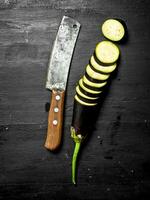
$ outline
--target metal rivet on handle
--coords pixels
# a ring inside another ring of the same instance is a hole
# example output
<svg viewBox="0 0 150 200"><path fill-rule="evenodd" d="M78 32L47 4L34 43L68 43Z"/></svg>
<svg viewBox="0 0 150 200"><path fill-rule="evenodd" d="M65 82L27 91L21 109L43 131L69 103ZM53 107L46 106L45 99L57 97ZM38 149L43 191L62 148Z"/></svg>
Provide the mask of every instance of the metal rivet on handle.
<svg viewBox="0 0 150 200"><path fill-rule="evenodd" d="M55 106L54 111L56 114L59 110L59 108L57 107L56 108Z"/></svg>
<svg viewBox="0 0 150 200"><path fill-rule="evenodd" d="M58 121L57 120L53 120L53 125L57 125Z"/></svg>
<svg viewBox="0 0 150 200"><path fill-rule="evenodd" d="M57 101L60 100L60 96L58 95L57 94L55 98Z"/></svg>

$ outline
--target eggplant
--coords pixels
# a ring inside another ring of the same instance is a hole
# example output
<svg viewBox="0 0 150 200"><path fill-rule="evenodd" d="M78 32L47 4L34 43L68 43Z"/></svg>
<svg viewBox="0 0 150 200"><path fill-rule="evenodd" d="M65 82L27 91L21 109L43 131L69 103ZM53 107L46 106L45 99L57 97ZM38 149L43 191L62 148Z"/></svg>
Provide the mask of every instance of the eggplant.
<svg viewBox="0 0 150 200"><path fill-rule="evenodd" d="M102 63L109 65L114 63L118 60L120 52L120 51L117 45L110 41L103 41L99 42L96 46L95 51L95 55L98 60Z"/></svg>
<svg viewBox="0 0 150 200"><path fill-rule="evenodd" d="M82 102L78 99L76 95L75 96L73 112L73 115L71 127L70 132L71 130L71 136L74 142L75 142L75 146L73 155L72 160L72 180L73 184L76 184L76 167L77 157L82 143L90 132L91 132L92 127L93 129L94 118L93 116L96 111L97 107L97 104L93 105L86 103Z"/></svg>
<svg viewBox="0 0 150 200"><path fill-rule="evenodd" d="M113 72L116 68L117 67L117 63L115 63L111 65L107 65L107 66L99 64L98 63L95 59L93 55L92 55L89 62L90 65L93 66L94 69L102 73L106 73L105 74Z"/></svg>
<svg viewBox="0 0 150 200"><path fill-rule="evenodd" d="M110 75L111 74L104 74L96 72L90 68L89 64L86 69L86 72L84 76L79 81L79 85L76 86L76 94L74 98L73 119L72 118L71 131L71 136L75 143L75 147L72 159L72 181L75 185L76 183L76 167L77 157L82 143L88 134L92 131L91 127L93 127L97 104L104 87L107 83L106 79L108 79ZM99 82L97 83L93 82L93 80ZM86 77L88 76L89 78ZM90 78L91 80L88 79Z"/></svg>
<svg viewBox="0 0 150 200"><path fill-rule="evenodd" d="M79 84L79 88L81 92L87 96L91 97L95 97L95 98L99 97L101 92L103 91L99 90L101 91L96 91L89 89L83 85L83 81L84 80L80 79Z"/></svg>
<svg viewBox="0 0 150 200"><path fill-rule="evenodd" d="M107 81L101 81L100 83L96 83L92 81L92 77L90 81L84 74L83 78L83 82L88 85L92 87L99 88L105 86L107 83Z"/></svg>
<svg viewBox="0 0 150 200"><path fill-rule="evenodd" d="M108 79L110 75L108 74L103 74L99 72L94 71L89 64L88 64L86 68L86 73L92 78L97 80L104 81Z"/></svg>
<svg viewBox="0 0 150 200"><path fill-rule="evenodd" d="M102 41L96 45L94 53L90 59L89 63L86 68L84 76L79 80L79 85L77 85L74 100L73 116L71 126L71 136L75 143L75 147L72 159L72 182L76 185L76 167L77 157L82 143L90 132L92 131L94 123L96 119L97 107L99 99L100 101L100 96L105 88L108 79L111 73L116 69L117 65L117 61L120 55L120 51L117 45L110 41ZM123 37L117 31L119 26L115 25L116 38L112 35L114 31L110 31L110 35L108 36L109 31L107 29L112 28L108 22L109 26L105 26L108 24L103 24L103 34L110 39L117 41Z"/></svg>
<svg viewBox="0 0 150 200"><path fill-rule="evenodd" d="M97 83L101 84L105 82L107 80L100 80L93 78L86 72L85 73L86 80L87 78L90 82Z"/></svg>
<svg viewBox="0 0 150 200"><path fill-rule="evenodd" d="M95 100L99 97L92 97L84 94L80 89L79 84L76 88L76 93L83 97L84 98L92 100ZM84 86L84 81L83 84Z"/></svg>
<svg viewBox="0 0 150 200"><path fill-rule="evenodd" d="M84 86L89 89L91 90L98 91L102 90L105 86L106 85L96 88L98 87L94 87L87 84L83 81L82 81Z"/></svg>
<svg viewBox="0 0 150 200"><path fill-rule="evenodd" d="M84 97L77 93L76 94L79 100L84 102L85 103L93 104L97 104L99 99L100 98L92 99L88 99Z"/></svg>
<svg viewBox="0 0 150 200"><path fill-rule="evenodd" d="M85 102L85 98L84 100L80 99L78 95L75 95L75 100L79 103L86 106L94 106L98 103L94 102L92 103L90 102Z"/></svg>
<svg viewBox="0 0 150 200"><path fill-rule="evenodd" d="M100 91L91 90L87 88L83 85L83 79L80 79L79 82L80 89L81 88L87 92L91 94L92 94L98 95L102 92Z"/></svg>
<svg viewBox="0 0 150 200"><path fill-rule="evenodd" d="M101 91L98 93L92 93L87 91L83 89L84 88L79 85L79 88L82 93L87 96L94 98L99 98L102 91ZM86 89L90 90L87 88L86 88ZM91 89L90 91L92 91ZM84 85L84 87L85 87L85 86Z"/></svg>
<svg viewBox="0 0 150 200"><path fill-rule="evenodd" d="M123 39L125 35L125 29L122 23L121 24L121 20L113 19L108 19L105 21L104 22L102 26L102 32L104 36L108 39L112 41L119 41Z"/></svg>

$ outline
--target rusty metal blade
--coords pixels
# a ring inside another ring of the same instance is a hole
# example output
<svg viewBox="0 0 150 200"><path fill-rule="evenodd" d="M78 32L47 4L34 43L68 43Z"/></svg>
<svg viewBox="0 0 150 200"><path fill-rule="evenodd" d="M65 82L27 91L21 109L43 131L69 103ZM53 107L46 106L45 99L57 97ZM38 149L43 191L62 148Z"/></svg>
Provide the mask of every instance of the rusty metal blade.
<svg viewBox="0 0 150 200"><path fill-rule="evenodd" d="M66 86L69 69L70 64L73 52L77 38L80 28L80 23L70 17L64 16L60 24L56 37L50 59L49 64L48 72L47 75L46 88L51 89L56 89L65 90Z"/></svg>

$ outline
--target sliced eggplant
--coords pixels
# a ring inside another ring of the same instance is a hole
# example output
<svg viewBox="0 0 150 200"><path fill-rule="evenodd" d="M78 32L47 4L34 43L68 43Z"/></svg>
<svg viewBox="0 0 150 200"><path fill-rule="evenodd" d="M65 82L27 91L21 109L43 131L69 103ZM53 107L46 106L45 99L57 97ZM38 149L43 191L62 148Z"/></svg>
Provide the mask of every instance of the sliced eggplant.
<svg viewBox="0 0 150 200"><path fill-rule="evenodd" d="M117 65L117 63L113 63L115 64L105 66L98 64L98 61L97 63L94 57L95 56L91 56L90 61L90 63L93 67L94 68L100 72L104 73L108 74L106 73L111 73L112 72L116 69Z"/></svg>
<svg viewBox="0 0 150 200"><path fill-rule="evenodd" d="M85 90L79 85L80 91L87 96L94 97L95 98L99 98L100 97L100 93L96 94L90 93Z"/></svg>
<svg viewBox="0 0 150 200"><path fill-rule="evenodd" d="M85 91L91 94L99 95L102 91L97 91L91 90L87 88L83 85L83 80L81 78L79 81L79 86Z"/></svg>
<svg viewBox="0 0 150 200"><path fill-rule="evenodd" d="M75 143L75 147L72 159L72 182L76 185L76 167L78 154L82 143L89 133L93 130L95 122L97 118L97 106L99 98L104 86L107 84L107 80L109 77L111 72L114 71L117 65L116 62L119 57L119 49L116 45L109 41L103 41L98 43L95 50L93 55L90 60L89 64L86 68L86 72L82 79L79 80L79 84L76 88L76 92L73 111L73 115L71 129L71 136ZM111 22L107 24L103 24L103 34L109 39L115 41L119 41L124 35L123 31L120 35L120 31L118 30L122 29L117 25ZM114 33L117 37L113 35Z"/></svg>
<svg viewBox="0 0 150 200"><path fill-rule="evenodd" d="M83 85L87 88L91 90L98 91L100 91L104 89L104 85L103 87L96 88L98 87L93 87L87 84L83 81Z"/></svg>
<svg viewBox="0 0 150 200"><path fill-rule="evenodd" d="M100 88L106 85L107 83L107 81L99 82L101 83L96 83L90 80L84 75L83 78L83 82L88 85L92 87Z"/></svg>
<svg viewBox="0 0 150 200"><path fill-rule="evenodd" d="M86 103L93 103L91 104L95 103L93 104L98 103L99 98L98 100L98 98L94 99L88 99L81 96L77 93L76 94L80 100Z"/></svg>
<svg viewBox="0 0 150 200"><path fill-rule="evenodd" d="M103 74L99 72L100 73L95 72L90 66L91 65L87 65L86 69L86 73L93 79L104 81L108 79L110 75L108 74Z"/></svg>
<svg viewBox="0 0 150 200"><path fill-rule="evenodd" d="M95 100L99 97L93 97L85 95L80 89L78 85L76 88L76 93L82 97L90 100ZM83 82L83 84L84 84L84 83Z"/></svg>
<svg viewBox="0 0 150 200"><path fill-rule="evenodd" d="M91 69L97 73L99 73L103 75L108 75L108 73L105 73L99 70L98 70L92 66L91 62L90 61L89 59L89 64Z"/></svg>
<svg viewBox="0 0 150 200"><path fill-rule="evenodd" d="M99 42L96 46L95 51L95 55L98 60L102 63L107 64L112 64L114 63L118 60L120 52L119 49L113 42L109 41L101 41L103 42Z"/></svg>
<svg viewBox="0 0 150 200"><path fill-rule="evenodd" d="M85 87L81 81L79 84L79 88L82 93L87 96L94 98L99 98L102 91L96 92L98 93L93 93L93 91ZM91 94L91 92L92 92L92 93Z"/></svg>
<svg viewBox="0 0 150 200"><path fill-rule="evenodd" d="M74 97L76 101L80 104L87 106L94 106L98 104L96 103L87 103L83 101L80 99L79 98L76 94L75 97Z"/></svg>
<svg viewBox="0 0 150 200"><path fill-rule="evenodd" d="M105 21L102 26L102 32L104 36L108 39L112 41L118 41L122 40L125 34L125 29L123 25L119 20L113 19L109 19Z"/></svg>
<svg viewBox="0 0 150 200"><path fill-rule="evenodd" d="M95 79L91 77L86 73L88 72L85 72L85 77L90 81L94 83L101 83L101 84L105 82L105 81Z"/></svg>

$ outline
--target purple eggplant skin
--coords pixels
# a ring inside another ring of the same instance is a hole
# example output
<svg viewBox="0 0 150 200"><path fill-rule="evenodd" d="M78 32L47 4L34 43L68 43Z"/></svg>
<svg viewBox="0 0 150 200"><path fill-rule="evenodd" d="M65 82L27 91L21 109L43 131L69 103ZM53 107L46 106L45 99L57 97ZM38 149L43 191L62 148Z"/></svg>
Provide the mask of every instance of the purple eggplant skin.
<svg viewBox="0 0 150 200"><path fill-rule="evenodd" d="M72 183L76 185L76 168L78 156L81 145L82 142L86 139L88 134L91 133L94 128L93 126L95 123L93 122L97 121L95 119L97 109L97 105L93 106L86 106L79 103L78 101L74 100L73 116L72 120L71 129L71 136L74 142L75 142L75 146L73 155L72 160Z"/></svg>
<svg viewBox="0 0 150 200"><path fill-rule="evenodd" d="M71 126L75 129L75 131L76 135L80 135L84 137L83 138L87 136L91 131L92 128L93 130L93 125L95 121L95 117L94 116L96 112L97 108L97 104L96 106L86 106L82 105L75 100L74 101L73 115L72 122Z"/></svg>

